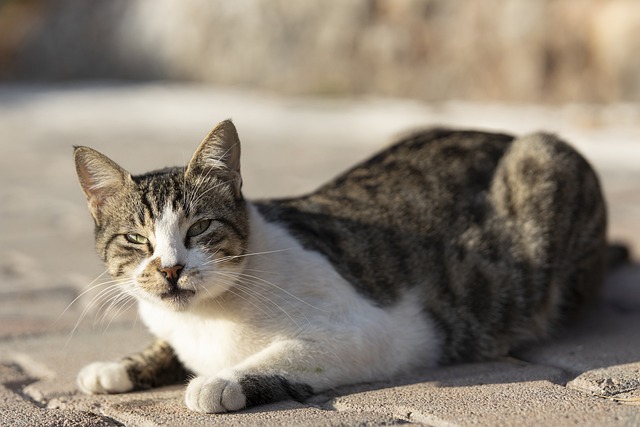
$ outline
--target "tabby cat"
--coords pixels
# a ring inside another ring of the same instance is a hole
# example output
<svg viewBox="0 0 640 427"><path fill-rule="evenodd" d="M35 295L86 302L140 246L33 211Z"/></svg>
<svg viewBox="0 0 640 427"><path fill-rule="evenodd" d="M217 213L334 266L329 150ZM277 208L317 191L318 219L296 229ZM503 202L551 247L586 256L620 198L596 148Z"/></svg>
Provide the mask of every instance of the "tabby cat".
<svg viewBox="0 0 640 427"><path fill-rule="evenodd" d="M246 201L241 193L240 142L232 121L223 121L205 138L186 167L167 168L134 177L105 156L88 147L76 147L74 154L78 176L95 223L96 249L123 291L137 299L141 318L157 339L146 349L116 362L94 362L80 371L77 384L86 393L119 393L189 380L184 397L189 410L216 414L284 399L304 400L313 393L345 384L382 380L416 368L454 362L484 360L500 356L525 343L548 336L562 319L597 293L604 271L606 211L597 176L587 162L565 143L550 135L540 133L518 138L504 134L436 129L414 133L307 195L279 200Z"/></svg>

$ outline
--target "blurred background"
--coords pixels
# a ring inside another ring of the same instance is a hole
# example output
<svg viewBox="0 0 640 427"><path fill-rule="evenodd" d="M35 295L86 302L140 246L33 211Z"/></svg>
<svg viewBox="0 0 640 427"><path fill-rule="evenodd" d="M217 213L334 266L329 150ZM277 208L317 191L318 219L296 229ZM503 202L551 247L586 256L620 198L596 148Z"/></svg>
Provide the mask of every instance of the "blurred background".
<svg viewBox="0 0 640 427"><path fill-rule="evenodd" d="M66 81L80 79L176 80L265 89L279 93L342 96L373 94L433 101L453 99L528 102L591 102L636 101L640 100L640 2L631 0L486 0L477 3L460 0L310 0L293 2L284 0L101 0L88 2L71 0L1 0L0 5L0 76L5 80Z"/></svg>
<svg viewBox="0 0 640 427"><path fill-rule="evenodd" d="M610 238L627 242L637 254L640 241L640 0L227 0L0 0L0 273L0 324L0 337L20 329L26 312L37 327L51 327L51 313L57 314L103 269L93 250L93 228L71 159L72 145L87 145L98 149L135 174L170 165L186 164L202 137L220 120L233 117L243 144L242 162L245 194L250 198L292 195L306 192L389 143L396 135L412 128L439 125L502 131L518 134L540 130L555 132L575 145L599 171L609 204ZM75 304L70 311L73 325L84 305ZM46 304L37 303L46 288Z"/></svg>

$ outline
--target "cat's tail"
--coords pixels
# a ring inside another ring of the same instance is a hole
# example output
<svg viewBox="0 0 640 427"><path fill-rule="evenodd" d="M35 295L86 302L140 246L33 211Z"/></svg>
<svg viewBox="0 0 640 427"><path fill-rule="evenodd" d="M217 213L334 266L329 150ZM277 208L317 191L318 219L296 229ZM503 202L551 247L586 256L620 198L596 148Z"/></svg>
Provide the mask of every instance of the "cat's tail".
<svg viewBox="0 0 640 427"><path fill-rule="evenodd" d="M631 259L629 247L627 245L620 243L610 243L607 245L606 260L606 267L605 272L610 272L615 270L631 263Z"/></svg>

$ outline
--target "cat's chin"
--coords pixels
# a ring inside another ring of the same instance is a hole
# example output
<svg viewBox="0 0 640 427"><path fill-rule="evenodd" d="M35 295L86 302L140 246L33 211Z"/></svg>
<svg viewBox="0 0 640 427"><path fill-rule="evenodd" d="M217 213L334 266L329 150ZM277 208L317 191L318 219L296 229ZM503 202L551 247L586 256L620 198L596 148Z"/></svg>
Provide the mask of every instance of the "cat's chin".
<svg viewBox="0 0 640 427"><path fill-rule="evenodd" d="M188 289L177 289L159 295L161 301L170 308L176 311L183 311L187 309L193 300L195 295L195 291Z"/></svg>

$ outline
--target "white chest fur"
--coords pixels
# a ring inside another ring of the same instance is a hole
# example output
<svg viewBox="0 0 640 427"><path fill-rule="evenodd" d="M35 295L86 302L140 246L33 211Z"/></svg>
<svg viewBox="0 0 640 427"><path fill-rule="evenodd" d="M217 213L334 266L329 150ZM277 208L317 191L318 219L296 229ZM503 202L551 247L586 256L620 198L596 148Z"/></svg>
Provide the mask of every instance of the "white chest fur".
<svg viewBox="0 0 640 427"><path fill-rule="evenodd" d="M246 334L246 330L230 320L218 317L210 317L189 313L177 313L147 302L140 302L139 308L141 317L154 335L165 340L171 344L181 361L197 375L213 375L219 371L233 366L257 350L257 346L250 344L256 341Z"/></svg>

